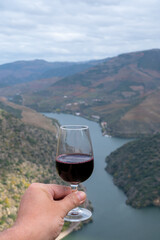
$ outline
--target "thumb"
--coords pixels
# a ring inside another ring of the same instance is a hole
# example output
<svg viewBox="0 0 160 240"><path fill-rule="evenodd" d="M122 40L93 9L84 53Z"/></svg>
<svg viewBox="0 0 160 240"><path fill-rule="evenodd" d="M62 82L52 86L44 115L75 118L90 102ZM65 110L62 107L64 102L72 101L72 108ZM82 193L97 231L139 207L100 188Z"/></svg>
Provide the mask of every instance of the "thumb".
<svg viewBox="0 0 160 240"><path fill-rule="evenodd" d="M63 211L63 217L67 216L66 215L69 211L83 203L86 199L86 193L82 191L75 191L77 192L73 192L65 197L65 198L61 200L61 204Z"/></svg>

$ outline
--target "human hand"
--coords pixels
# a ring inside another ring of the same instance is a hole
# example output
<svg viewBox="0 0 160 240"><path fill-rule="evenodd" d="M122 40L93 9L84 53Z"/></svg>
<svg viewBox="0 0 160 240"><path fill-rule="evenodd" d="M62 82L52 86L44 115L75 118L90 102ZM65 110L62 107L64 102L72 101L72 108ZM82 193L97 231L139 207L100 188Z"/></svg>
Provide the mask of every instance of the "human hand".
<svg viewBox="0 0 160 240"><path fill-rule="evenodd" d="M70 187L60 186L61 185L48 184L34 183L29 186L21 200L17 218L16 222L13 228L17 228L19 232L19 238L15 238L18 240L22 239L27 240L52 240L56 238L60 234L64 221L63 219L70 210L78 206L85 201L86 197L85 193L80 191L72 192Z"/></svg>

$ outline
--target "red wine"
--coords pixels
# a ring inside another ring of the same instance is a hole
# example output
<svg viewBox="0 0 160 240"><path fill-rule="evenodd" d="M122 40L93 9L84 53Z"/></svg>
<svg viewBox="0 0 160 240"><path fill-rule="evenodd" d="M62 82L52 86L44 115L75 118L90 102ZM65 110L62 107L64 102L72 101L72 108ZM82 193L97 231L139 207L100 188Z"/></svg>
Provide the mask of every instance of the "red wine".
<svg viewBox="0 0 160 240"><path fill-rule="evenodd" d="M89 178L92 173L94 165L93 157L89 155L83 154L66 154L62 155L59 155L56 159L56 166L59 176L65 181L69 182L73 184L77 184L84 181Z"/></svg>

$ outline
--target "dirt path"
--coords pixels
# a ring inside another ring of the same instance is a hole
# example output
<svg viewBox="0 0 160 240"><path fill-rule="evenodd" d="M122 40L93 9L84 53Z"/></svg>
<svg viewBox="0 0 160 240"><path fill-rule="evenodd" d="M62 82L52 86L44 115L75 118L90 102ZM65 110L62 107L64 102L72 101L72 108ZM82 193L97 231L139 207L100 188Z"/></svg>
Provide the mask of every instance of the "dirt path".
<svg viewBox="0 0 160 240"><path fill-rule="evenodd" d="M68 229L60 233L60 234L56 239L56 240L60 240L67 236L68 235L80 225L80 222L75 222L77 223L72 223Z"/></svg>

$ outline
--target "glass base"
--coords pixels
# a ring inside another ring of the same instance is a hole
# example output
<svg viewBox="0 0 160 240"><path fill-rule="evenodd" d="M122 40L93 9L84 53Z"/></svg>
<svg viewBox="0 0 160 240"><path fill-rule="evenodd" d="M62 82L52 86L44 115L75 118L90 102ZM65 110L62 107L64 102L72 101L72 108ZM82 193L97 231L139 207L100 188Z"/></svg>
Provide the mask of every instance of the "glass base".
<svg viewBox="0 0 160 240"><path fill-rule="evenodd" d="M92 215L91 211L87 210L89 209L81 208L76 208L72 210L66 215L67 216L63 219L66 221L73 222L77 222L84 221L90 218Z"/></svg>

